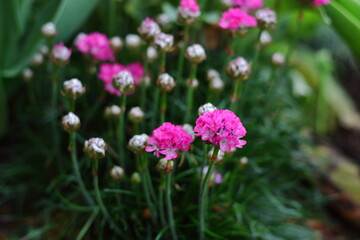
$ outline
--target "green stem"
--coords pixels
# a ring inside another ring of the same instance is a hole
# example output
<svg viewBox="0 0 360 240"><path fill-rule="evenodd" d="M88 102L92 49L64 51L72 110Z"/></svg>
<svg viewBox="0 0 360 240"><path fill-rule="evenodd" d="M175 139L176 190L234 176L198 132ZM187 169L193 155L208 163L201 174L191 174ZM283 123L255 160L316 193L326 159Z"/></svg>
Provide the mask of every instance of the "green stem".
<svg viewBox="0 0 360 240"><path fill-rule="evenodd" d="M152 114L152 120L151 129L154 129L157 123L158 110L159 106L160 90L158 87L156 89L155 87L154 95Z"/></svg>
<svg viewBox="0 0 360 240"><path fill-rule="evenodd" d="M220 149L216 146L214 150L213 154L211 158L209 167L204 179L203 180L201 186L202 191L200 194L200 210L199 214L200 222L200 227L199 232L200 236L199 240L204 240L205 235L205 222L206 208L208 185L209 180L214 168L215 164L215 160Z"/></svg>
<svg viewBox="0 0 360 240"><path fill-rule="evenodd" d="M173 210L171 198L171 180L172 172L170 172L166 177L166 201L168 217L169 224L171 231L172 238L173 240L177 240L178 239L175 226L175 222L173 212Z"/></svg>
<svg viewBox="0 0 360 240"><path fill-rule="evenodd" d="M113 36L115 33L116 25L117 25L115 20L116 16L116 9L117 11L116 4L117 0L108 0L108 10L107 14L108 18L107 21L108 32L109 36Z"/></svg>
<svg viewBox="0 0 360 240"><path fill-rule="evenodd" d="M125 133L124 126L125 120L126 102L126 95L124 92L121 97L121 104L120 102L121 113L119 118L118 133L118 139L120 163L120 164L125 170L125 143L124 145Z"/></svg>
<svg viewBox="0 0 360 240"><path fill-rule="evenodd" d="M93 165L93 183L96 196L97 203L105 218L109 223L114 230L119 234L121 234L121 230L119 229L109 213L102 200L101 194L99 189L98 174L98 159L92 159Z"/></svg>
<svg viewBox="0 0 360 240"><path fill-rule="evenodd" d="M166 98L167 96L165 91L162 91L161 93L160 110L160 123L166 122L165 121L165 116L166 112L167 104Z"/></svg>
<svg viewBox="0 0 360 240"><path fill-rule="evenodd" d="M162 52L161 54L161 58L159 68L159 74L166 72L166 52Z"/></svg>
<svg viewBox="0 0 360 240"><path fill-rule="evenodd" d="M145 106L147 91L146 92L147 88L145 81L147 74L148 76L149 68L148 63L146 57L146 53L148 46L148 44L144 44L144 48L143 53L144 51L143 60L144 70L143 77L141 83L141 91L140 106L143 111L146 111Z"/></svg>
<svg viewBox="0 0 360 240"><path fill-rule="evenodd" d="M97 208L95 208L90 216L78 234L76 238L76 240L80 240L83 239L83 238L89 229L91 225L95 219L99 211L99 209Z"/></svg>
<svg viewBox="0 0 360 240"><path fill-rule="evenodd" d="M187 103L185 117L184 122L186 123L190 121L190 120L192 109L193 102L194 88L190 83L187 88ZM196 79L197 71L197 64L192 64L191 67L191 71L189 80L191 81L194 79Z"/></svg>
<svg viewBox="0 0 360 240"><path fill-rule="evenodd" d="M73 99L69 99L69 112L74 112L75 110L75 100Z"/></svg>
<svg viewBox="0 0 360 240"><path fill-rule="evenodd" d="M183 82L182 74L183 76L184 60L185 51L189 38L189 34L190 26L186 25L184 28L184 42L182 46L181 47L178 61L178 65L177 78L180 85L181 85L185 82Z"/></svg>
<svg viewBox="0 0 360 240"><path fill-rule="evenodd" d="M159 188L159 198L158 196L159 202L159 210L161 223L163 227L166 226L166 221L164 209L164 194L165 188L164 184L165 178L163 174L161 176Z"/></svg>
<svg viewBox="0 0 360 240"><path fill-rule="evenodd" d="M7 102L6 91L4 85L4 80L1 76L1 70L0 73L0 117L1 115L0 122L0 136L4 133L6 132L8 123L8 107Z"/></svg>
<svg viewBox="0 0 360 240"><path fill-rule="evenodd" d="M236 81L235 79L235 85L233 93L230 99L231 103L230 108L231 111L236 112L238 103L240 98L241 91L241 79L237 79Z"/></svg>
<svg viewBox="0 0 360 240"><path fill-rule="evenodd" d="M78 162L76 150L76 132L70 132L69 135L69 149L73 166L74 173L79 186L79 188L84 198L90 205L94 205L94 202L92 198L86 188L82 178L81 175L78 164Z"/></svg>
<svg viewBox="0 0 360 240"><path fill-rule="evenodd" d="M146 154L143 154L143 158L145 169L145 176L147 180L148 186L148 187L150 191L151 196L156 203L157 199L155 192L150 175L149 169L148 166L148 159Z"/></svg>

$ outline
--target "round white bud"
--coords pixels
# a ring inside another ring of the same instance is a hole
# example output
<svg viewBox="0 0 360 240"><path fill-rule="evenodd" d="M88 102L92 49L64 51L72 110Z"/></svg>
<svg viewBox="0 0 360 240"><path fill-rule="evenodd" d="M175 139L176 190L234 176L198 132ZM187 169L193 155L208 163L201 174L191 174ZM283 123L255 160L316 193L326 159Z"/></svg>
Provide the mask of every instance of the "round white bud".
<svg viewBox="0 0 360 240"><path fill-rule="evenodd" d="M140 47L142 43L141 38L140 39L139 35L135 34L128 34L125 38L125 44L127 48L132 49L136 49Z"/></svg>
<svg viewBox="0 0 360 240"><path fill-rule="evenodd" d="M30 81L33 77L33 71L29 68L25 68L22 72L22 76L23 78L26 82Z"/></svg>
<svg viewBox="0 0 360 240"><path fill-rule="evenodd" d="M163 73L161 74L160 74L157 80L157 84L160 88L161 90L165 92L170 92L176 85L176 81L175 83L174 78L167 73Z"/></svg>
<svg viewBox="0 0 360 240"><path fill-rule="evenodd" d="M87 140L86 139L84 146L84 152L92 159L97 159L105 157L106 147L106 145L105 141L101 138L91 138Z"/></svg>
<svg viewBox="0 0 360 240"><path fill-rule="evenodd" d="M49 22L47 23L43 25L42 24L41 31L44 37L49 38L54 38L57 34L57 30L55 24L51 22Z"/></svg>
<svg viewBox="0 0 360 240"><path fill-rule="evenodd" d="M251 70L251 66L244 58L240 57L237 58L229 62L226 68L226 72L229 77L235 80L239 79L243 80L247 79L250 74Z"/></svg>
<svg viewBox="0 0 360 240"><path fill-rule="evenodd" d="M154 40L154 45L156 49L162 52L168 52L172 50L174 42L174 38L173 35L163 33L162 31L161 33L157 34Z"/></svg>
<svg viewBox="0 0 360 240"><path fill-rule="evenodd" d="M63 82L63 89L62 94L67 97L71 99L75 99L81 96L85 93L85 86L84 88L80 80L76 78L74 78Z"/></svg>
<svg viewBox="0 0 360 240"><path fill-rule="evenodd" d="M119 117L121 113L122 112L120 107L117 105L111 105L113 106L109 106L105 108L104 114L105 118L111 119L115 119L119 118Z"/></svg>
<svg viewBox="0 0 360 240"><path fill-rule="evenodd" d="M111 48L115 51L117 51L121 50L123 46L123 42L121 38L119 36L115 36L110 39L110 44Z"/></svg>
<svg viewBox="0 0 360 240"><path fill-rule="evenodd" d="M185 56L190 62L194 64L198 64L202 62L206 59L206 55L205 50L200 44L194 44L186 48Z"/></svg>
<svg viewBox="0 0 360 240"><path fill-rule="evenodd" d="M62 121L62 125L64 130L68 132L74 132L79 129L80 125L80 120L74 113L70 112L67 115L63 116Z"/></svg>
<svg viewBox="0 0 360 240"><path fill-rule="evenodd" d="M139 107L135 107L131 108L128 114L128 116L129 120L133 122L134 123L138 123L142 121L145 115L141 108Z"/></svg>
<svg viewBox="0 0 360 240"><path fill-rule="evenodd" d="M116 89L121 93L125 93L132 92L134 89L134 80L132 75L129 71L125 70L123 70L121 71L113 77L112 82L113 87Z"/></svg>
<svg viewBox="0 0 360 240"><path fill-rule="evenodd" d="M255 15L259 28L264 29L272 29L274 28L277 21L277 18L276 13L268 8L264 8L266 9L261 9L256 12Z"/></svg>
<svg viewBox="0 0 360 240"><path fill-rule="evenodd" d="M42 54L39 52L40 53L36 53L33 57L31 61L31 65L34 66L39 66L43 63L44 59Z"/></svg>
<svg viewBox="0 0 360 240"><path fill-rule="evenodd" d="M129 141L128 145L129 149L135 153L140 153L144 152L146 146L148 142L148 135L144 134L139 134L141 135L134 135Z"/></svg>
<svg viewBox="0 0 360 240"><path fill-rule="evenodd" d="M119 166L114 166L114 167L110 169L110 175L114 180L119 181L123 179L125 175L124 169Z"/></svg>
<svg viewBox="0 0 360 240"><path fill-rule="evenodd" d="M279 53L274 53L272 56L271 60L274 65L278 67L282 66L282 64L283 66L285 62L285 58L283 54Z"/></svg>
<svg viewBox="0 0 360 240"><path fill-rule="evenodd" d="M216 78L220 78L220 75L218 71L214 69L209 69L207 72L207 80L210 81Z"/></svg>
<svg viewBox="0 0 360 240"><path fill-rule="evenodd" d="M207 112L212 112L218 109L214 106L214 105L210 103L207 103L199 107L198 111L198 115L200 116L206 113Z"/></svg>
<svg viewBox="0 0 360 240"><path fill-rule="evenodd" d="M222 91L224 87L224 81L223 83L222 79L218 78L215 78L211 80L209 84L209 87L210 89L215 91L218 92Z"/></svg>

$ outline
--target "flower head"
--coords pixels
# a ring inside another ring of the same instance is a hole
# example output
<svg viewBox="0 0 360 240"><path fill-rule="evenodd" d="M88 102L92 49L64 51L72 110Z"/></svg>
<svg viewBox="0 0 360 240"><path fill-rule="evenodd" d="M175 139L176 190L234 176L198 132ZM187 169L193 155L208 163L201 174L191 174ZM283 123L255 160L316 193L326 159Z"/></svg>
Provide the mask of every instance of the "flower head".
<svg viewBox="0 0 360 240"><path fill-rule="evenodd" d="M221 151L225 152L230 151L233 147L242 148L246 143L246 141L239 139L246 135L246 130L243 126L240 120L232 111L228 110L215 110L212 112L208 112L199 117L196 121L196 125L194 129L196 136L201 136L201 139L210 143L216 146L219 146Z"/></svg>
<svg viewBox="0 0 360 240"><path fill-rule="evenodd" d="M34 74L32 70L29 68L25 68L22 72L22 76L25 81L28 82L32 79Z"/></svg>
<svg viewBox="0 0 360 240"><path fill-rule="evenodd" d="M182 0L180 1L180 5L178 8L178 16L179 22L184 23L182 24L188 25L192 24L200 15L201 14L199 6L196 1L197 0Z"/></svg>
<svg viewBox="0 0 360 240"><path fill-rule="evenodd" d="M123 43L122 39L118 36L115 36L111 38L110 41L110 45L113 50L114 51L116 52L122 49L123 45Z"/></svg>
<svg viewBox="0 0 360 240"><path fill-rule="evenodd" d="M148 135L144 134L139 134L141 135L135 135L129 140L129 144L128 145L129 149L135 153L140 153L144 151L149 139Z"/></svg>
<svg viewBox="0 0 360 240"><path fill-rule="evenodd" d="M150 62L153 62L158 56L157 50L154 47L150 46L147 48L146 55L146 60Z"/></svg>
<svg viewBox="0 0 360 240"><path fill-rule="evenodd" d="M154 44L155 48L161 52L168 52L172 50L174 42L174 38L173 35L169 34L167 34L162 32L158 34L157 34L154 40Z"/></svg>
<svg viewBox="0 0 360 240"><path fill-rule="evenodd" d="M132 75L129 71L125 70L122 70L113 77L112 81L113 87L121 93L125 93L132 92L134 88L134 80Z"/></svg>
<svg viewBox="0 0 360 240"><path fill-rule="evenodd" d="M169 30L172 24L170 17L166 14L164 13L159 14L156 18L156 20L162 30L165 30L163 31Z"/></svg>
<svg viewBox="0 0 360 240"><path fill-rule="evenodd" d="M220 78L215 78L211 80L209 84L209 89L210 89L216 92L221 92L223 89L225 84L224 83L222 79Z"/></svg>
<svg viewBox="0 0 360 240"><path fill-rule="evenodd" d="M71 54L71 49L67 48L62 42L57 44L52 48L50 58L54 64L61 66L65 66L69 61Z"/></svg>
<svg viewBox="0 0 360 240"><path fill-rule="evenodd" d="M200 44L194 44L186 48L185 56L190 62L194 64L198 64L202 62L206 59L206 55L205 50Z"/></svg>
<svg viewBox="0 0 360 240"><path fill-rule="evenodd" d="M160 74L157 80L157 84L163 92L170 92L176 85L176 81L175 83L174 78L167 73L163 73L161 74Z"/></svg>
<svg viewBox="0 0 360 240"><path fill-rule="evenodd" d="M272 56L271 60L274 65L278 67L282 66L283 64L284 66L285 60L285 56L283 54L279 53L274 53Z"/></svg>
<svg viewBox="0 0 360 240"><path fill-rule="evenodd" d="M224 29L235 30L247 29L247 28L251 27L255 27L257 24L256 19L252 16L238 8L230 8L230 9L222 14L222 16L219 22L219 26Z"/></svg>
<svg viewBox="0 0 360 240"><path fill-rule="evenodd" d="M112 119L116 119L120 116L121 112L122 112L120 107L117 105L111 105L113 106L109 106L105 108L104 114L105 118Z"/></svg>
<svg viewBox="0 0 360 240"><path fill-rule="evenodd" d="M69 132L73 132L80 128L80 120L74 113L70 112L67 115L63 116L62 121L62 125L65 131Z"/></svg>
<svg viewBox="0 0 360 240"><path fill-rule="evenodd" d="M74 78L63 82L63 89L62 94L67 97L71 99L75 99L81 96L85 93L85 86L84 88L80 80L76 78Z"/></svg>
<svg viewBox="0 0 360 240"><path fill-rule="evenodd" d="M329 4L330 0L313 0L313 5L317 7L324 5L325 5Z"/></svg>
<svg viewBox="0 0 360 240"><path fill-rule="evenodd" d="M153 40L156 35L161 32L159 25L152 19L150 18L145 18L147 19L143 20L139 28L138 27L138 31L141 37L146 41Z"/></svg>
<svg viewBox="0 0 360 240"><path fill-rule="evenodd" d="M111 60L110 61L114 60L114 54L111 48L110 41L107 37L107 36L101 33L95 32L94 33L86 34L81 36L75 43L76 46L79 51L85 54L89 54L90 55L95 59L101 61Z"/></svg>
<svg viewBox="0 0 360 240"><path fill-rule="evenodd" d="M263 6L263 0L230 0L232 1L232 5L239 7L246 11L251 10L257 9Z"/></svg>
<svg viewBox="0 0 360 240"><path fill-rule="evenodd" d="M226 68L226 71L227 75L233 79L239 79L239 78L243 80L247 79L250 74L251 70L251 66L244 58L240 57L237 58L229 62Z"/></svg>
<svg viewBox="0 0 360 240"><path fill-rule="evenodd" d="M220 78L220 75L218 71L214 69L209 69L207 72L207 80L210 81L216 78Z"/></svg>
<svg viewBox="0 0 360 240"><path fill-rule="evenodd" d="M212 112L217 109L213 104L208 102L208 103L205 104L199 107L198 111L198 115L201 116L204 114L208 112Z"/></svg>
<svg viewBox="0 0 360 240"><path fill-rule="evenodd" d="M57 34L57 30L55 24L51 22L49 22L47 23L43 25L42 24L41 31L44 37L49 38L54 38Z"/></svg>
<svg viewBox="0 0 360 240"><path fill-rule="evenodd" d="M149 145L144 149L148 152L154 152L154 155L159 158L163 154L167 160L174 159L178 157L178 151L188 151L190 147L191 142L193 142L193 138L181 127L168 122L164 122L161 126L154 130L151 136L148 141Z"/></svg>
<svg viewBox="0 0 360 240"><path fill-rule="evenodd" d="M269 45L270 43L271 45L272 39L272 38L269 32L267 31L262 31L261 35L260 36L259 43L260 47L264 47Z"/></svg>
<svg viewBox="0 0 360 240"><path fill-rule="evenodd" d="M264 8L257 11L255 15L258 25L261 29L272 29L274 28L277 21L277 18L276 13L268 8Z"/></svg>
<svg viewBox="0 0 360 240"><path fill-rule="evenodd" d="M134 107L132 108L131 108L128 114L128 117L130 121L134 123L138 123L142 121L145 115L143 111L140 107Z"/></svg>
<svg viewBox="0 0 360 240"><path fill-rule="evenodd" d="M84 144L84 152L92 159L97 159L105 157L106 145L105 141L101 138L91 138L87 140L86 140Z"/></svg>
<svg viewBox="0 0 360 240"><path fill-rule="evenodd" d="M136 49L140 47L142 43L140 38L139 35L135 34L128 34L127 36L126 34L125 40L125 44L127 48L132 49Z"/></svg>
<svg viewBox="0 0 360 240"><path fill-rule="evenodd" d="M119 166L114 166L114 167L110 169L110 175L114 180L119 181L123 179L125 175L124 169Z"/></svg>

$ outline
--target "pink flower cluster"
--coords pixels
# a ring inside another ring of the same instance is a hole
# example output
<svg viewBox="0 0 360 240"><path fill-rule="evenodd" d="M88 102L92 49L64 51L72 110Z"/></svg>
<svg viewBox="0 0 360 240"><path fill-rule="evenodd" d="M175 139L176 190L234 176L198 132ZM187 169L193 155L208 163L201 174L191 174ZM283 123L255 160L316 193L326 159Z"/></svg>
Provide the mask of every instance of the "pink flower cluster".
<svg viewBox="0 0 360 240"><path fill-rule="evenodd" d="M63 66L67 64L70 58L72 51L71 49L66 47L62 42L58 43L59 44L54 45L51 51L50 57L53 62L58 65Z"/></svg>
<svg viewBox="0 0 360 240"><path fill-rule="evenodd" d="M263 6L263 1L261 0L232 0L232 5L239 7L245 10L252 10L257 9Z"/></svg>
<svg viewBox="0 0 360 240"><path fill-rule="evenodd" d="M154 152L154 155L159 158L163 154L167 160L174 159L178 157L178 151L188 151L193 140L190 134L189 134L181 127L168 122L165 122L159 127L153 131L152 136L148 140L149 145L144 149L148 152Z"/></svg>
<svg viewBox="0 0 360 240"><path fill-rule="evenodd" d="M238 29L257 26L257 22L255 18L247 13L238 8L230 8L230 9L222 14L222 16L219 22L219 26L224 29L236 30Z"/></svg>
<svg viewBox="0 0 360 240"><path fill-rule="evenodd" d="M78 50L83 53L85 54L89 54L95 59L100 61L104 61L108 60L113 61L114 59L114 54L112 49L111 48L110 41L107 37L106 35L96 32L88 34L83 34L76 40L75 44Z"/></svg>
<svg viewBox="0 0 360 240"><path fill-rule="evenodd" d="M143 67L140 63L136 62L135 62L128 65L124 66L118 63L104 63L100 65L100 72L99 70L98 78L102 80L104 84L105 90L111 94L113 94L119 96L121 95L121 93L113 87L112 82L113 77L120 72L120 71L125 70L129 71L132 75L133 76L135 85L139 85L143 76L144 72L144 68Z"/></svg>
<svg viewBox="0 0 360 240"><path fill-rule="evenodd" d="M246 140L239 140L246 135L246 130L242 124L240 120L232 111L228 110L215 110L212 112L208 112L199 117L196 121L196 125L194 129L196 136L201 136L203 141L207 141L216 146L219 146L221 151L231 151L232 147L241 148L246 144Z"/></svg>
<svg viewBox="0 0 360 240"><path fill-rule="evenodd" d="M313 5L316 6L320 6L329 4L330 0L313 0Z"/></svg>
<svg viewBox="0 0 360 240"><path fill-rule="evenodd" d="M197 4L196 0L181 0L179 8L179 11L183 13L188 13L190 15L194 14L198 14L200 11L199 5Z"/></svg>

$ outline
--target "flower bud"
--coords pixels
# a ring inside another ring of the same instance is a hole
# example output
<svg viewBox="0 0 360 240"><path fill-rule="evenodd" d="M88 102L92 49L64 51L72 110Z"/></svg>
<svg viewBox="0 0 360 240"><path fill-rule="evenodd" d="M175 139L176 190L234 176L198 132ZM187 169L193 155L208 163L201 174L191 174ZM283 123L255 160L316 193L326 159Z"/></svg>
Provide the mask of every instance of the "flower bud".
<svg viewBox="0 0 360 240"><path fill-rule="evenodd" d="M195 135L194 130L192 125L188 124L183 124L182 127L185 131L186 132L190 135L191 135L192 138L195 139Z"/></svg>
<svg viewBox="0 0 360 240"><path fill-rule="evenodd" d="M160 32L162 33L157 34L154 40L154 45L157 50L161 52L169 52L172 50L174 42L174 38L173 35L167 34Z"/></svg>
<svg viewBox="0 0 360 240"><path fill-rule="evenodd" d="M209 84L209 89L210 89L216 92L221 92L223 90L224 86L224 82L219 78L215 78L211 80Z"/></svg>
<svg viewBox="0 0 360 240"><path fill-rule="evenodd" d="M165 158L163 158L159 160L156 166L158 171L162 173L164 173L168 174L173 170L174 166L174 162L172 160L168 160Z"/></svg>
<svg viewBox="0 0 360 240"><path fill-rule="evenodd" d="M43 25L42 24L41 31L42 33L45 38L49 38L50 39L56 37L57 33L57 30L55 24L51 22L49 22L47 23Z"/></svg>
<svg viewBox="0 0 360 240"><path fill-rule="evenodd" d="M160 27L163 31L166 31L170 29L172 24L170 17L167 14L163 13L157 16L156 20L158 23Z"/></svg>
<svg viewBox="0 0 360 240"><path fill-rule="evenodd" d="M149 62L153 62L158 56L158 54L155 48L151 46L150 45L147 49L146 56L147 61Z"/></svg>
<svg viewBox="0 0 360 240"><path fill-rule="evenodd" d="M29 68L25 68L22 72L22 76L25 81L28 82L33 78L33 71Z"/></svg>
<svg viewBox="0 0 360 240"><path fill-rule="evenodd" d="M124 170L124 169L118 166L114 166L114 167L110 169L110 175L113 179L114 180L119 181L123 179L125 175Z"/></svg>
<svg viewBox="0 0 360 240"><path fill-rule="evenodd" d="M144 115L145 115L141 108L139 107L134 107L132 108L131 108L128 114L128 117L130 121L134 123L138 123L140 122L144 119Z"/></svg>
<svg viewBox="0 0 360 240"><path fill-rule="evenodd" d="M81 96L85 93L85 86L84 88L80 80L76 78L74 78L63 82L63 89L62 94L68 98L73 99L75 99Z"/></svg>
<svg viewBox="0 0 360 240"><path fill-rule="evenodd" d="M160 88L162 91L166 92L170 92L176 85L176 84L173 77L166 73L161 73L163 74L160 74L157 80L157 84Z"/></svg>
<svg viewBox="0 0 360 240"><path fill-rule="evenodd" d="M132 49L136 49L140 47L142 43L141 40L141 39L138 35L134 34L128 34L125 38L125 44L127 48Z"/></svg>
<svg viewBox="0 0 360 240"><path fill-rule="evenodd" d="M248 158L246 157L242 157L239 162L240 167L243 167L248 164Z"/></svg>
<svg viewBox="0 0 360 240"><path fill-rule="evenodd" d="M63 116L62 121L62 125L64 130L68 132L74 132L79 129L80 125L80 120L74 113L70 112L67 115Z"/></svg>
<svg viewBox="0 0 360 240"><path fill-rule="evenodd" d="M206 59L206 55L205 50L200 44L194 44L186 48L185 57L193 64L198 64L202 62Z"/></svg>
<svg viewBox="0 0 360 240"><path fill-rule="evenodd" d="M116 105L114 105L106 107L104 113L104 117L108 119L118 119L121 113L121 109L120 107Z"/></svg>
<svg viewBox="0 0 360 240"><path fill-rule="evenodd" d="M123 46L123 42L121 38L117 36L115 36L111 38L110 41L110 45L112 49L112 50L116 52L121 50Z"/></svg>
<svg viewBox="0 0 360 240"><path fill-rule="evenodd" d="M224 152L220 150L218 152L216 159L211 159L213 155L214 151L214 148L212 148L208 153L208 157L210 161L220 162L224 159L225 155L225 152Z"/></svg>
<svg viewBox="0 0 360 240"><path fill-rule="evenodd" d="M218 110L217 109L214 105L210 103L207 103L199 107L198 111L198 115L200 116L206 113L207 112L213 112L214 110Z"/></svg>
<svg viewBox="0 0 360 240"><path fill-rule="evenodd" d="M113 87L116 89L121 93L125 93L132 92L134 89L134 80L132 75L129 71L125 70L123 70L121 71L113 77L112 82Z"/></svg>
<svg viewBox="0 0 360 240"><path fill-rule="evenodd" d="M260 47L264 47L269 45L270 43L271 45L272 39L272 38L269 32L267 31L263 31L260 36L260 42L259 40Z"/></svg>
<svg viewBox="0 0 360 240"><path fill-rule="evenodd" d="M42 55L45 56L49 53L49 49L46 45L42 45L40 48L40 50L39 50Z"/></svg>
<svg viewBox="0 0 360 240"><path fill-rule="evenodd" d="M220 75L218 71L214 69L209 69L207 72L207 80L210 81L216 78L220 78Z"/></svg>
<svg viewBox="0 0 360 240"><path fill-rule="evenodd" d="M277 21L276 13L268 8L264 8L266 9L261 9L257 11L255 15L259 28L263 29L267 29L269 30L274 29L275 25Z"/></svg>
<svg viewBox="0 0 360 240"><path fill-rule="evenodd" d="M278 67L283 66L285 62L285 58L283 54L279 53L274 53L272 56L271 60L274 66Z"/></svg>
<svg viewBox="0 0 360 240"><path fill-rule="evenodd" d="M97 159L105 157L106 145L105 141L101 138L91 138L87 140L86 139L84 146L84 152L92 159Z"/></svg>
<svg viewBox="0 0 360 240"><path fill-rule="evenodd" d="M159 25L152 19L150 18L145 18L147 19L143 20L139 28L138 27L138 31L140 35L144 41L149 41L153 40L156 35L161 32Z"/></svg>
<svg viewBox="0 0 360 240"><path fill-rule="evenodd" d="M229 62L226 68L226 72L229 77L235 80L239 79L243 80L247 79L251 71L251 66L244 58L240 57L237 58Z"/></svg>
<svg viewBox="0 0 360 240"><path fill-rule="evenodd" d="M194 79L188 79L186 80L186 84L188 87L197 88L199 86L199 82L196 78Z"/></svg>
<svg viewBox="0 0 360 240"><path fill-rule="evenodd" d="M141 183L141 177L139 173L138 172L134 172L131 176L131 181L132 183L137 184Z"/></svg>
<svg viewBox="0 0 360 240"><path fill-rule="evenodd" d="M50 58L54 64L61 66L65 66L69 61L71 54L71 49L67 48L63 43L58 43L60 44L55 45L52 50L50 56Z"/></svg>
<svg viewBox="0 0 360 240"><path fill-rule="evenodd" d="M31 65L34 66L39 66L43 63L44 59L42 54L40 53L36 53L33 57L31 61Z"/></svg>
<svg viewBox="0 0 360 240"><path fill-rule="evenodd" d="M148 142L148 135L144 134L139 134L141 135L134 135L129 141L128 146L130 150L137 154L144 152L146 146Z"/></svg>

